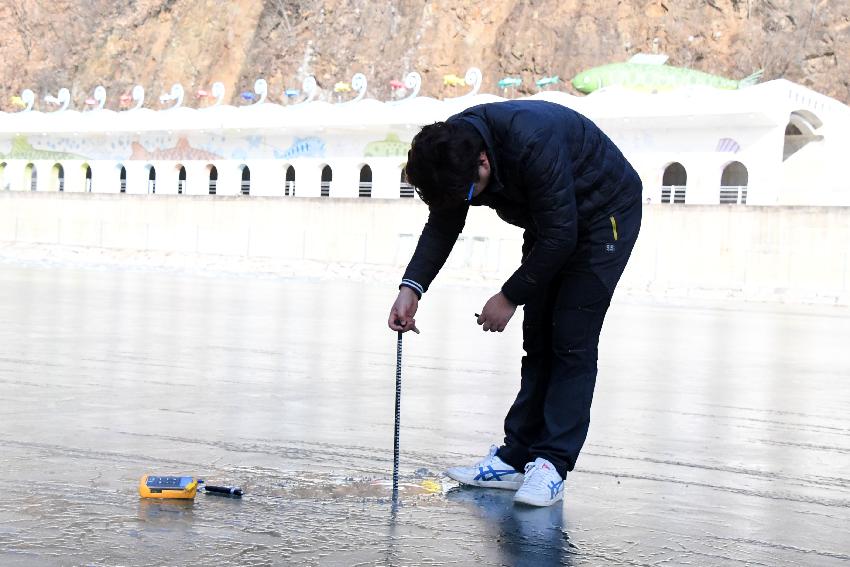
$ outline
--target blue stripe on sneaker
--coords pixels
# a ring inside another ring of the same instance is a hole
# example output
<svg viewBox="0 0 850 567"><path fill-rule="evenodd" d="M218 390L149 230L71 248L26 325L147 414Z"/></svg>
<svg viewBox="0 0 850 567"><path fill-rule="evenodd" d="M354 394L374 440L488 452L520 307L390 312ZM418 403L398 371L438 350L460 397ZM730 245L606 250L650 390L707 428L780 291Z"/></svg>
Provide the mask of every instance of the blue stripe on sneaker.
<svg viewBox="0 0 850 567"><path fill-rule="evenodd" d="M512 469L506 470L495 470L492 466L488 465L487 469L479 466L479 474L474 477L474 480L489 481L501 481L503 477L512 474L516 474L516 471Z"/></svg>

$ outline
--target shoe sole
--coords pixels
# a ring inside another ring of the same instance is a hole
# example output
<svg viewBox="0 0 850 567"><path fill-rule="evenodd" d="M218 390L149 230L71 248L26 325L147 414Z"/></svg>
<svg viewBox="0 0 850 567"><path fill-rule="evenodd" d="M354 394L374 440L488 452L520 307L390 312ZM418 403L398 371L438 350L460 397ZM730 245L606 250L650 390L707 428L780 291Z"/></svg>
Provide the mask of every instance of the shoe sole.
<svg viewBox="0 0 850 567"><path fill-rule="evenodd" d="M482 481L466 478L462 478L447 471L447 476L462 484L485 488L492 488L508 490L518 490L522 485L522 480L518 481Z"/></svg>
<svg viewBox="0 0 850 567"><path fill-rule="evenodd" d="M548 499L544 500L537 500L523 496L518 494L514 498L514 502L530 506L541 507L547 507L552 505L558 502L563 500L563 496L561 493L556 499L552 500Z"/></svg>

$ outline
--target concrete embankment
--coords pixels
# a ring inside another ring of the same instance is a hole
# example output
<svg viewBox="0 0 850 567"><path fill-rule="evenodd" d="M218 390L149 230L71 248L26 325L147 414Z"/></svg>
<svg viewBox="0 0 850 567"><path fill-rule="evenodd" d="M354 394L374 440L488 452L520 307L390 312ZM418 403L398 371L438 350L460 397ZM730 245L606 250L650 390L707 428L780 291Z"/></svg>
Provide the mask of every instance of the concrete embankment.
<svg viewBox="0 0 850 567"><path fill-rule="evenodd" d="M399 274L412 252L428 211L420 202L409 200L116 195L4 192L0 194L0 242L4 243L2 255L7 261L23 254L31 261L41 250L74 250L74 258L96 257L118 263L142 255L150 265L179 258L190 264L195 257L235 269L298 273L298 265L336 264L359 267L358 273L373 271L376 275ZM671 206L653 205L644 207L644 223L638 244L621 285L621 290L658 296L729 297L761 301L808 302L850 305L850 208L701 206ZM496 283L509 275L520 260L521 231L500 221L490 210L475 208L440 278Z"/></svg>

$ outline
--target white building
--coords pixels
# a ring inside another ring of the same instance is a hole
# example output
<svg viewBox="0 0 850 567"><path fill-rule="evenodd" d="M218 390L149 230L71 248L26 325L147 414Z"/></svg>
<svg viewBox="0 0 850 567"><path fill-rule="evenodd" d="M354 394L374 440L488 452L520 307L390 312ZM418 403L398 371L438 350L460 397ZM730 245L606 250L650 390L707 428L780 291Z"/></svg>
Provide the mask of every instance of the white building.
<svg viewBox="0 0 850 567"><path fill-rule="evenodd" d="M159 111L141 108L119 112L100 109L82 112L62 108L52 112L26 111L0 114L0 189L15 191L48 191L153 194L400 198L414 195L401 178L409 143L421 125L444 119L470 106L505 99L477 92L447 101L415 96L391 103L362 98L365 82L358 99L345 103L308 102L283 106L263 101L246 107L218 105L198 110L181 106ZM647 202L658 204L850 205L850 184L842 166L843 150L850 145L850 108L840 102L782 79L735 91L690 88L651 95L607 88L583 97L548 90L528 98L562 103L592 118L620 146L642 176Z"/></svg>

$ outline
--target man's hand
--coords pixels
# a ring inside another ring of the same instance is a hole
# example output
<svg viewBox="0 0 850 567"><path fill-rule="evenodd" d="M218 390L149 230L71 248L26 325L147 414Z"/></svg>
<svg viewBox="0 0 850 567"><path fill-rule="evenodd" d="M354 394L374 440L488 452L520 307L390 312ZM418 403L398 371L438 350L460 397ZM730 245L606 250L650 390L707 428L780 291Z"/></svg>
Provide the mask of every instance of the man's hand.
<svg viewBox="0 0 850 567"><path fill-rule="evenodd" d="M415 292L409 288L402 286L396 300L391 309L388 321L388 326L395 331L406 332L412 330L418 335L419 331L416 327L414 318L418 305L418 298Z"/></svg>
<svg viewBox="0 0 850 567"><path fill-rule="evenodd" d="M482 325L483 331L502 332L515 312L517 306L512 303L500 292L490 298L486 303L477 319L477 324Z"/></svg>

